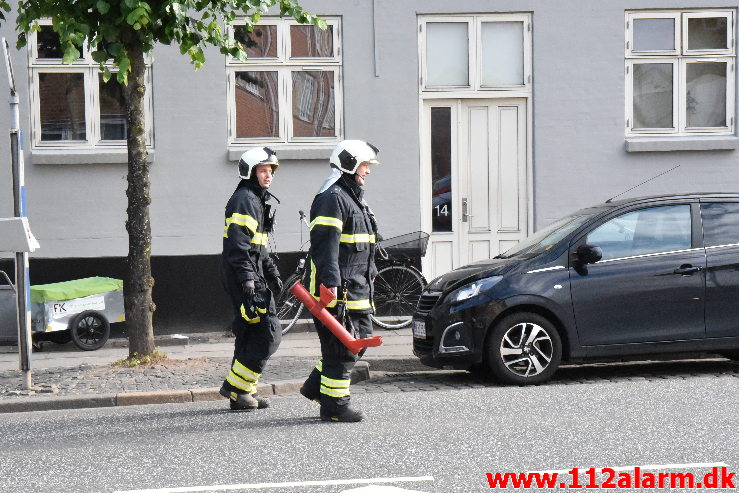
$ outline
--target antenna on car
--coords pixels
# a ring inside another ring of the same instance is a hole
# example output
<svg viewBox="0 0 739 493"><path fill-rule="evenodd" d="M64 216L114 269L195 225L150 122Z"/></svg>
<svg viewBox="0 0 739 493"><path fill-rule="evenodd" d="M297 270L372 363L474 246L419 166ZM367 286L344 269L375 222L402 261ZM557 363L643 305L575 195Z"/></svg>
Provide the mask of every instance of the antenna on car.
<svg viewBox="0 0 739 493"><path fill-rule="evenodd" d="M653 180L661 176L670 172L679 167L681 166L679 165L676 166L659 174L652 177L641 183L605 201L607 202L604 203L609 203L614 199L620 196Z"/></svg>

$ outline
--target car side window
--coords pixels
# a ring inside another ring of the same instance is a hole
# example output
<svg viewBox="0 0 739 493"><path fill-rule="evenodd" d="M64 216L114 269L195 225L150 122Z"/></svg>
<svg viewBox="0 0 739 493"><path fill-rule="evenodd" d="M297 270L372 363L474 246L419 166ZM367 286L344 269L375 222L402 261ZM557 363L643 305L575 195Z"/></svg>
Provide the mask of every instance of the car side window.
<svg viewBox="0 0 739 493"><path fill-rule="evenodd" d="M713 246L733 244L739 243L739 203L701 203L701 213L703 224L705 246Z"/></svg>
<svg viewBox="0 0 739 493"><path fill-rule="evenodd" d="M602 260L678 250L691 248L691 215L690 204L676 205L652 207L629 212L611 219L589 233L586 240L588 244L599 246L603 253Z"/></svg>

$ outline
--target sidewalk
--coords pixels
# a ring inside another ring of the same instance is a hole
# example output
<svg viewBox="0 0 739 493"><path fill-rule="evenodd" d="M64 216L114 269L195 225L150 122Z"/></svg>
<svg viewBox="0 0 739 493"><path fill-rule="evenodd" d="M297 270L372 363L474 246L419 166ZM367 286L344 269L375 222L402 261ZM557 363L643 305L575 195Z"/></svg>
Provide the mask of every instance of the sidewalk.
<svg viewBox="0 0 739 493"><path fill-rule="evenodd" d="M131 368L112 366L112 362L128 357L128 347L121 347L126 341L111 340L103 349L88 352L78 350L73 344L57 345L45 342L42 351L32 353L32 372L34 391L22 390L17 348L0 347L0 413L9 412L156 403L183 402L223 399L217 392L230 365L233 349L233 339L229 334L215 333L211 334L190 334L189 344L160 347L170 357L161 364ZM263 373L259 390L260 395L271 395L297 392L303 381L320 357L320 346L315 332L297 332L287 334ZM375 335L383 336L383 346L368 349L363 360L358 363L352 376L353 383L369 379L369 369L375 361L386 371L396 371L425 369L412 354L412 338L410 328L397 331L378 330Z"/></svg>

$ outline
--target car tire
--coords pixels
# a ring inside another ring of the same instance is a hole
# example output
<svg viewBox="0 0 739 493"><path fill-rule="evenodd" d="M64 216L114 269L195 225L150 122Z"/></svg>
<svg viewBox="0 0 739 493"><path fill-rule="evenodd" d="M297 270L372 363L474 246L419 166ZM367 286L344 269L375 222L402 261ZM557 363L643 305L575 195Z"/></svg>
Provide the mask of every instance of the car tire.
<svg viewBox="0 0 739 493"><path fill-rule="evenodd" d="M551 322L539 314L528 312L519 312L505 317L494 325L487 339L485 349L485 360L488 368L495 378L503 384L523 385L538 384L549 380L559 366L562 354L562 342L557 330Z"/></svg>

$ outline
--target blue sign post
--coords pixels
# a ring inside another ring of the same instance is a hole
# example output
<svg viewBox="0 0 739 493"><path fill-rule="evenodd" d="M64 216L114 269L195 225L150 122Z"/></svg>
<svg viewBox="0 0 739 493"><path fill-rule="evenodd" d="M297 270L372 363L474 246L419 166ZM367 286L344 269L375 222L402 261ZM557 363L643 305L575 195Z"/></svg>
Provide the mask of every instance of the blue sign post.
<svg viewBox="0 0 739 493"><path fill-rule="evenodd" d="M17 310L19 338L19 363L20 369L23 373L23 387L28 390L32 386L31 363L31 349L32 345L30 299L29 257L27 251L15 251L15 273L17 300ZM26 218L24 171L22 141L19 120L19 100L16 90L8 43L3 37L2 40L10 91L10 134L14 205L14 217L21 218Z"/></svg>

